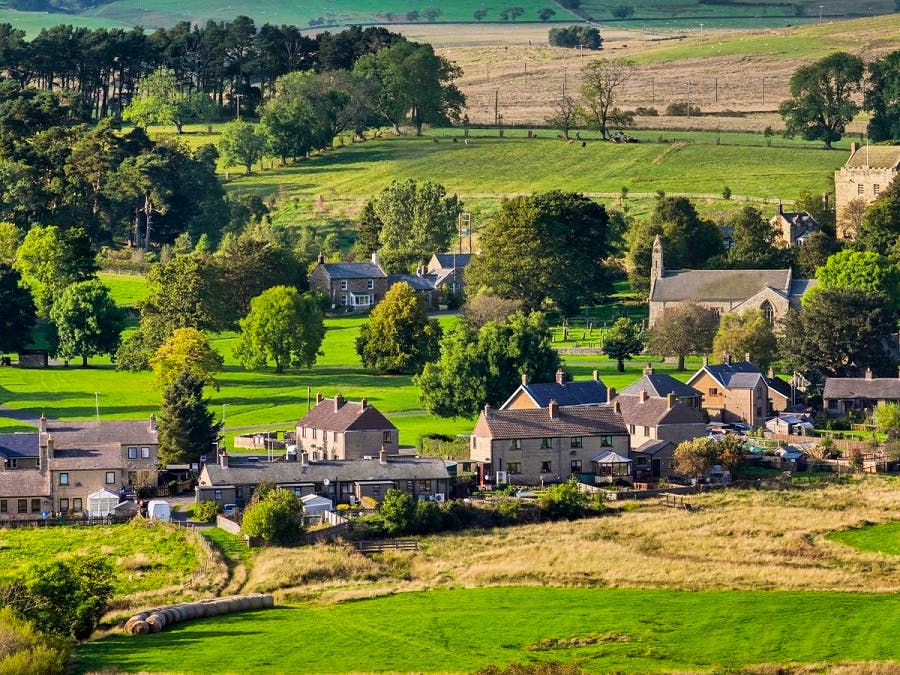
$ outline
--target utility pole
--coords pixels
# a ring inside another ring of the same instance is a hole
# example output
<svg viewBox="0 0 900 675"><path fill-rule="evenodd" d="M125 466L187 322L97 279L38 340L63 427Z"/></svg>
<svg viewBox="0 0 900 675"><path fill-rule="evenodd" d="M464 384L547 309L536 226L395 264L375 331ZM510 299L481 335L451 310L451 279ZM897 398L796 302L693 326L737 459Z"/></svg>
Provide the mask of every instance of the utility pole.
<svg viewBox="0 0 900 675"><path fill-rule="evenodd" d="M703 28L704 24L702 23L699 24L700 28L700 41L702 44L703 40Z"/></svg>
<svg viewBox="0 0 900 675"><path fill-rule="evenodd" d="M718 78L715 78L714 83L715 94L714 95L716 104L718 101Z"/></svg>
<svg viewBox="0 0 900 675"><path fill-rule="evenodd" d="M687 99L686 114L689 119L691 116L691 89L692 81L688 80L687 83Z"/></svg>
<svg viewBox="0 0 900 675"><path fill-rule="evenodd" d="M761 90L761 95L762 103L764 106L765 102L765 77L762 77Z"/></svg>
<svg viewBox="0 0 900 675"><path fill-rule="evenodd" d="M494 107L495 117L495 126L499 126L499 90L495 88L495 103Z"/></svg>

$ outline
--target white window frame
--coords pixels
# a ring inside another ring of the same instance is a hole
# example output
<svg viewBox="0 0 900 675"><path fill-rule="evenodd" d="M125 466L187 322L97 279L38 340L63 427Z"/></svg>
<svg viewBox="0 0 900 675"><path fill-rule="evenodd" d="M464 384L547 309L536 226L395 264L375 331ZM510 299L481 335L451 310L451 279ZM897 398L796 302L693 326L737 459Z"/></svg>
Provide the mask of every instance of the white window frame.
<svg viewBox="0 0 900 675"><path fill-rule="evenodd" d="M370 290L374 290L375 286L374 283L374 279L369 279L367 282L367 289Z"/></svg>
<svg viewBox="0 0 900 675"><path fill-rule="evenodd" d="M148 447L141 447L140 450L140 455L142 459L149 459L151 455L150 448Z"/></svg>
<svg viewBox="0 0 900 675"><path fill-rule="evenodd" d="M348 290L348 281L346 280L341 280L340 283L340 289L343 290Z"/></svg>
<svg viewBox="0 0 900 675"><path fill-rule="evenodd" d="M105 471L105 485L114 485L116 482L116 471ZM112 480L109 478L112 477Z"/></svg>

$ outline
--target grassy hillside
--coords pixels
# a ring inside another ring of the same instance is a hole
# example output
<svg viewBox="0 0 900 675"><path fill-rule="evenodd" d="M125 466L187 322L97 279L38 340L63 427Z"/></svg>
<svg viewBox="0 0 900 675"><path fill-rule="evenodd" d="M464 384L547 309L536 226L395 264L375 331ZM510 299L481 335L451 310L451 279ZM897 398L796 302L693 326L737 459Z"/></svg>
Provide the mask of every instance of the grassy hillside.
<svg viewBox="0 0 900 675"><path fill-rule="evenodd" d="M79 652L79 670L211 672L238 666L256 672L465 672L518 660L531 663L574 661L590 672L664 672L732 668L763 663L828 663L900 659L900 647L880 636L900 629L900 606L891 595L748 592L685 593L676 591L532 588L509 587L436 591L400 595L332 606L284 607L269 611L219 617L213 621L192 622L136 641L132 635L117 635L83 645ZM301 636L291 648L272 650L257 648L265 644L283 644L286 636ZM187 659L183 654L187 646L195 646Z"/></svg>

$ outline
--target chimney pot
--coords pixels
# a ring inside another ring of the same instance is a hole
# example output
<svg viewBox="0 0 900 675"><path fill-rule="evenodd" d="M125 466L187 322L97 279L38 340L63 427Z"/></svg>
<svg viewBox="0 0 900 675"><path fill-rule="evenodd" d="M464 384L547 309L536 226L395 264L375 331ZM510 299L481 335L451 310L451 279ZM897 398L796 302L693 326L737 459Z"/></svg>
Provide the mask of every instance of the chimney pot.
<svg viewBox="0 0 900 675"><path fill-rule="evenodd" d="M667 394L667 408L672 409L676 403L677 399L675 393L671 392Z"/></svg>
<svg viewBox="0 0 900 675"><path fill-rule="evenodd" d="M873 374L871 368L867 368L865 372L865 379L868 380L872 380L873 378Z"/></svg>
<svg viewBox="0 0 900 675"><path fill-rule="evenodd" d="M523 372L521 375L521 383L524 387L528 385L528 378L527 374Z"/></svg>
<svg viewBox="0 0 900 675"><path fill-rule="evenodd" d="M649 398L649 395L647 391L642 389L640 393L639 398L640 402L643 403Z"/></svg>
<svg viewBox="0 0 900 675"><path fill-rule="evenodd" d="M564 371L560 368L558 368L555 375L556 379L556 383L561 386L564 382Z"/></svg>
<svg viewBox="0 0 900 675"><path fill-rule="evenodd" d="M612 400L616 397L617 393L615 388L613 387L607 387L607 403L612 402Z"/></svg>
<svg viewBox="0 0 900 675"><path fill-rule="evenodd" d="M345 402L344 398L341 394L337 394L334 399L334 412L337 413L343 406Z"/></svg>
<svg viewBox="0 0 900 675"><path fill-rule="evenodd" d="M550 419L553 420L558 419L559 415L559 406L555 400L550 400L548 407L548 411Z"/></svg>
<svg viewBox="0 0 900 675"><path fill-rule="evenodd" d="M316 395L316 403L318 404L322 402L323 400L323 396L321 392L317 392Z"/></svg>

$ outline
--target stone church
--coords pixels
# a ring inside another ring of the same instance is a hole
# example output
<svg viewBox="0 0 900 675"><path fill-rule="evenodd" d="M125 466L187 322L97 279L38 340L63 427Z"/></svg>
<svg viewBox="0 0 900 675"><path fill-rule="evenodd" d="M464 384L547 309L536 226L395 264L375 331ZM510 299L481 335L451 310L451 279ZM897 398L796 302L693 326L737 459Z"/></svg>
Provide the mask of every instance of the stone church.
<svg viewBox="0 0 900 675"><path fill-rule="evenodd" d="M694 303L713 310L718 316L731 312L741 313L749 309L759 309L763 311L770 323L774 324L781 320L790 308L799 306L802 295L815 284L815 280L793 279L791 269L771 270L665 270L661 238L657 236L653 245L650 278L649 313L649 325L653 325L666 309L688 303Z"/></svg>

